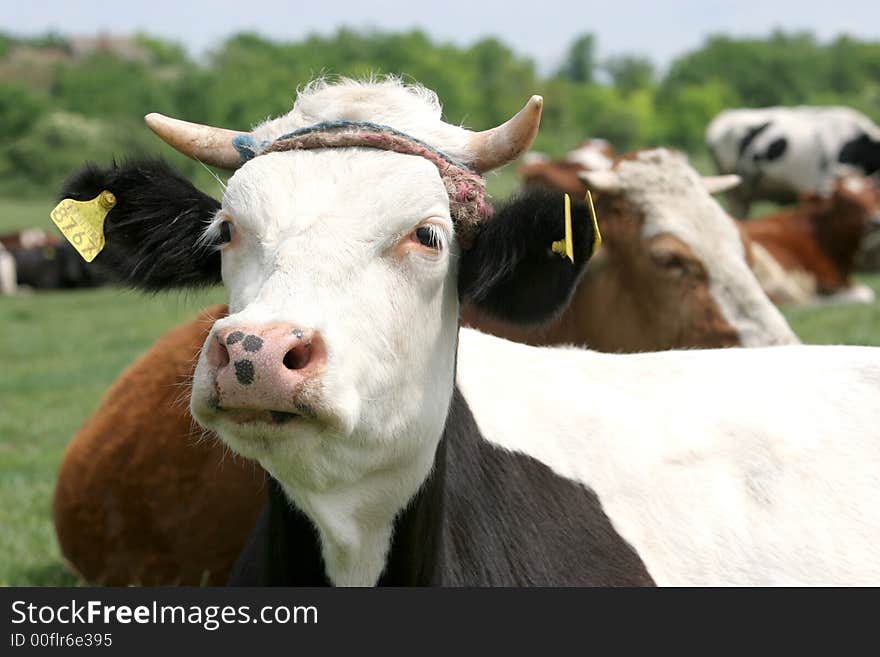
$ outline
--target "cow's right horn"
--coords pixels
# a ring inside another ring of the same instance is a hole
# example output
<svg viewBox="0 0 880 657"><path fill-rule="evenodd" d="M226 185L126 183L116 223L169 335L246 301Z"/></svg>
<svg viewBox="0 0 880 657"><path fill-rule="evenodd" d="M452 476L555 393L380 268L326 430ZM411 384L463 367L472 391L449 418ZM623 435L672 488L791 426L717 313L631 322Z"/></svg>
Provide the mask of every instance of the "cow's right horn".
<svg viewBox="0 0 880 657"><path fill-rule="evenodd" d="M248 133L240 132L193 123L169 117L156 113L150 113L144 117L147 125L153 132L174 149L198 161L228 170L235 170L243 164L237 150L233 147L232 140L238 136L248 136Z"/></svg>
<svg viewBox="0 0 880 657"><path fill-rule="evenodd" d="M467 148L471 155L473 168L481 173L489 172L517 159L530 148L538 132L543 106L543 97L536 95L531 97L524 107L514 116L503 124L491 129L472 133L469 138Z"/></svg>

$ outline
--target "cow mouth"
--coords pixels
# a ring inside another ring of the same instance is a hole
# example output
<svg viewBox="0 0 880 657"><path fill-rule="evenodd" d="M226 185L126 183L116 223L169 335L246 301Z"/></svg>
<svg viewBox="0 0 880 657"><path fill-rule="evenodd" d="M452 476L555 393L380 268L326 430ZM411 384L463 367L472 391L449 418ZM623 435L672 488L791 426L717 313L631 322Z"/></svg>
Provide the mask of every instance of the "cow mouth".
<svg viewBox="0 0 880 657"><path fill-rule="evenodd" d="M240 425L255 424L259 423L275 425L281 425L288 424L301 417L299 414L287 411L269 410L261 410L230 408L226 408L218 407L216 410L220 412L225 420Z"/></svg>

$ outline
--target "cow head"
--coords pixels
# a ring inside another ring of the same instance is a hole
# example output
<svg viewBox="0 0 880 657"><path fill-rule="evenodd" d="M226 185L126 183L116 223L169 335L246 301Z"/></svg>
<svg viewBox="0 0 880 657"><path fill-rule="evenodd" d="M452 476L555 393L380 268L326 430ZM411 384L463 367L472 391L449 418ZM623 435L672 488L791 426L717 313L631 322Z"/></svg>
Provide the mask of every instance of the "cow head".
<svg viewBox="0 0 880 657"><path fill-rule="evenodd" d="M86 199L107 188L119 199L105 223L107 245L98 258L134 285L156 289L173 285L177 275L185 285L222 280L229 294L229 315L215 324L202 350L194 376L191 407L194 417L241 454L258 459L307 513L317 518L328 495L344 505L351 486L369 480L375 499L362 491L357 500L378 517L401 498L409 499L429 472L453 392L460 301L463 297L512 322L541 322L566 305L592 249L593 230L582 215L574 224L574 263L549 249L564 233L562 196L519 198L489 215L472 187L476 173L500 166L526 150L537 130L542 100L536 97L510 122L483 134L442 123L436 96L424 89L391 81L314 86L301 93L292 112L245 135L152 118L168 142L217 164L237 167L236 152L256 147L259 153L239 168L227 183L220 205L210 201L162 167L124 167L101 171L92 169L68 184L66 195ZM342 122L366 122L376 128L366 138L406 133L410 152L378 147L333 146L290 148L287 139L311 139L310 125L319 124L331 132ZM531 286L526 303L516 297L525 283Z"/></svg>
<svg viewBox="0 0 880 657"><path fill-rule="evenodd" d="M639 321L609 322L615 331L631 331L628 342L650 349L685 347L755 346L796 342L796 338L777 309L764 294L748 265L744 245L736 226L709 194L724 191L737 183L737 176L701 178L680 154L662 149L639 152L620 159L611 170L582 173L582 178L597 194L597 207L604 239L604 256L595 266L603 267L604 291L615 296L613 307Z"/></svg>
<svg viewBox="0 0 880 657"><path fill-rule="evenodd" d="M832 259L844 278L848 278L852 270L859 248L864 246L863 242L880 228L880 191L869 177L853 173L847 173L834 180L827 195L812 193L801 195L801 205L811 222L814 237L822 250Z"/></svg>

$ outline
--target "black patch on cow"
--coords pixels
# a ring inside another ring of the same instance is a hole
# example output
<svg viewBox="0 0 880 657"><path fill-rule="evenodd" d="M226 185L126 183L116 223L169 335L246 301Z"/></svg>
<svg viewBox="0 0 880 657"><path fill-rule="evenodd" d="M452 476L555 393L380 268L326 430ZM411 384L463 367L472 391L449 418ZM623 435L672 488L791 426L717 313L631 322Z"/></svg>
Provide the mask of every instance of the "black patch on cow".
<svg viewBox="0 0 880 657"><path fill-rule="evenodd" d="M226 345L233 345L239 342L244 339L245 335L242 331L235 331L228 336L226 340Z"/></svg>
<svg viewBox="0 0 880 657"><path fill-rule="evenodd" d="M496 210L494 216L482 226L471 249L463 253L460 261L459 280L459 295L467 298L479 309L504 321L521 324L540 324L550 321L567 306L590 256L595 236L589 209L585 203L572 198L572 227L575 263L551 251L552 243L564 238L564 193L531 186Z"/></svg>
<svg viewBox="0 0 880 657"><path fill-rule="evenodd" d="M255 369L252 361L245 359L234 362L236 378L241 385L250 385L254 380Z"/></svg>
<svg viewBox="0 0 880 657"><path fill-rule="evenodd" d="M215 245L202 243L203 229L219 208L219 202L201 192L161 160L138 160L103 168L89 164L66 182L59 196L81 201L91 200L104 190L109 190L115 195L117 203L107 215L104 226L106 245L93 263L130 286L147 290L214 285L221 281L219 252Z"/></svg>
<svg viewBox="0 0 880 657"><path fill-rule="evenodd" d="M263 345L263 341L260 337L253 335L247 335L244 339L243 344L243 348L248 352L256 352L260 350Z"/></svg>
<svg viewBox="0 0 880 657"><path fill-rule="evenodd" d="M497 448L483 439L467 404L456 387L433 471L418 493L396 520L391 548L378 585L516 586L529 585L564 586L622 586L653 585L653 581L636 552L616 533L595 494L583 486L554 474L547 466L527 456ZM267 503L229 580L232 585L328 585L317 532L308 518L288 501L280 485L270 477Z"/></svg>
<svg viewBox="0 0 880 657"><path fill-rule="evenodd" d="M739 141L737 158L739 159L755 138L768 127L771 125L771 122L766 122L749 129L743 137Z"/></svg>
<svg viewBox="0 0 880 657"><path fill-rule="evenodd" d="M779 158L786 152L788 145L787 139L780 137L770 143L763 157L767 161L771 161Z"/></svg>
<svg viewBox="0 0 880 657"><path fill-rule="evenodd" d="M847 164L858 167L863 170L866 175L872 175L880 170L880 141L874 141L868 134L862 133L859 136L848 142L843 145L838 155L838 160L840 163Z"/></svg>

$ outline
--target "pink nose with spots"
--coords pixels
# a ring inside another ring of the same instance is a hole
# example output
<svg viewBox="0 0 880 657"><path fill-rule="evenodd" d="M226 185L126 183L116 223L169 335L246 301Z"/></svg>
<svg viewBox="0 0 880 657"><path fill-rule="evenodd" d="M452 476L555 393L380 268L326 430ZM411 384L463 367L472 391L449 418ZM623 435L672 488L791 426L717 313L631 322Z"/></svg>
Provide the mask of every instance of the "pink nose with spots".
<svg viewBox="0 0 880 657"><path fill-rule="evenodd" d="M292 418L303 410L303 404L297 401L304 385L320 373L326 360L326 350L317 332L283 324L265 326L231 326L215 331L211 337L206 356L207 362L212 371L220 409L229 412L243 421L266 419L279 423Z"/></svg>

